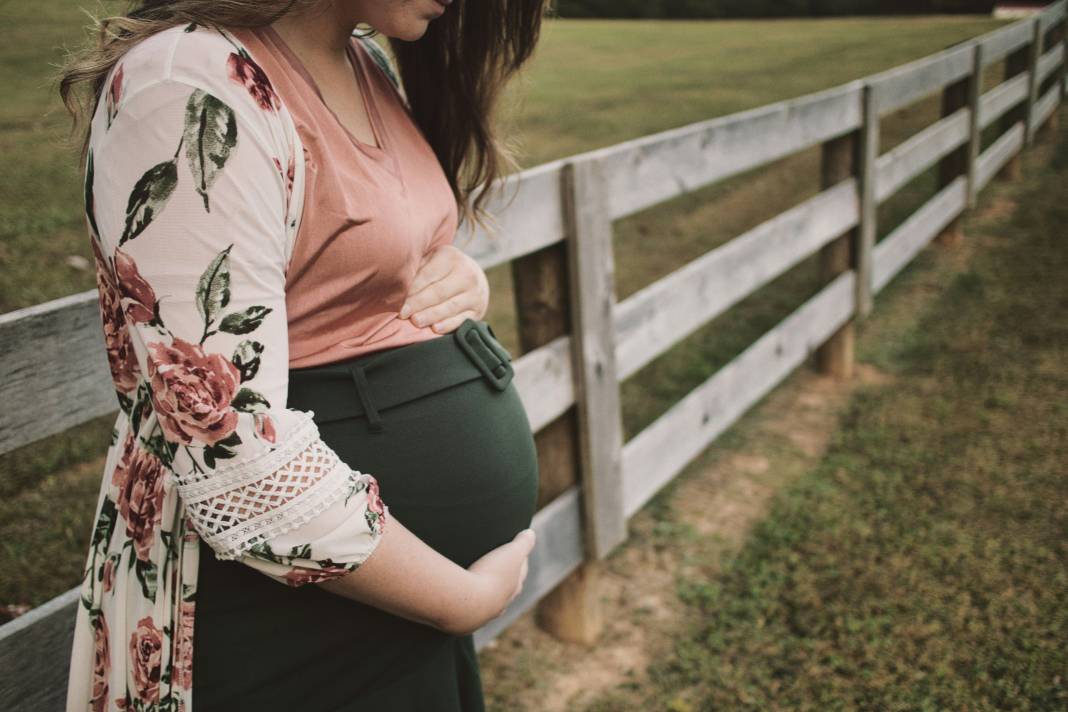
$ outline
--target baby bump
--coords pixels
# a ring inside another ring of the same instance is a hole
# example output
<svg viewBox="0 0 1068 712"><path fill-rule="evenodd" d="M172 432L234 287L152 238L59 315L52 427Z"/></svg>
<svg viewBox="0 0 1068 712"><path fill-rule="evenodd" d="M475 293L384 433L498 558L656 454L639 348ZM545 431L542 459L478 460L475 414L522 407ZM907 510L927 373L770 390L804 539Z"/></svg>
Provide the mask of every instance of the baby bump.
<svg viewBox="0 0 1068 712"><path fill-rule="evenodd" d="M539 475L535 444L525 411L513 382L501 391L479 377L380 411L382 431L372 432L364 415L319 424L322 439L352 468L374 475L390 514L429 545L465 568L485 553L511 540L517 532L529 526L535 512ZM458 351L446 358L464 358Z"/></svg>

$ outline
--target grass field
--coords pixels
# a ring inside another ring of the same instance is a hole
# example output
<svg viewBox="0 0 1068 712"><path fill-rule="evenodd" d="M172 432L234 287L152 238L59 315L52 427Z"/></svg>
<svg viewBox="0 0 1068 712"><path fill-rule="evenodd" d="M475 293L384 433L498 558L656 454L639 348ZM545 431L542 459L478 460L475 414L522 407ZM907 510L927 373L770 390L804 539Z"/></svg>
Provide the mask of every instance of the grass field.
<svg viewBox="0 0 1068 712"><path fill-rule="evenodd" d="M1064 185L1068 184L1068 122L1056 134L1042 134L1023 158L1023 181L985 188L977 210L964 218L964 243L929 246L877 296L875 312L857 329L857 374L848 383L800 368L656 495L628 524L630 537L605 562L595 590L607 623L593 648L555 640L527 613L480 655L491 710L515 712L601 712L642 709L694 712L708 710L1062 710L1068 708L1068 509L1068 458L1068 339Z"/></svg>
<svg viewBox="0 0 1068 712"><path fill-rule="evenodd" d="M972 17L746 22L551 21L546 24L536 60L509 96L512 101L503 118L510 135L521 141L525 166L656 131L802 94L896 65L1001 25L989 19ZM50 66L62 57L60 46L77 42L84 18L69 1L45 0L35 3L0 3L0 19L11 31L0 53L0 66L11 81L8 100L0 110L0 149L17 158L0 177L0 312L93 288L92 273L70 257L89 258L72 155L62 145L67 120L48 86ZM75 584L80 576L111 416L0 458L0 604L38 604ZM817 151L806 151L772 166L667 203L617 223L617 288L619 299L817 190ZM817 287L814 265L810 260L698 332L624 384L625 424L629 437L777 321ZM515 353L510 284L505 268L490 273L494 298L489 318ZM932 120L938 105L932 99L887 120L887 148ZM933 190L932 176L927 173L884 208L884 233Z"/></svg>
<svg viewBox="0 0 1068 712"><path fill-rule="evenodd" d="M844 412L823 460L774 498L769 514L756 526L742 549L722 563L698 559L691 568L707 572L680 576L676 590L688 612L674 645L649 669L649 686L609 693L581 709L766 710L1062 710L1068 708L1068 483L1065 479L1068 436L1068 254L1064 241L1068 212L1062 188L1068 183L1068 127L1026 164L1023 183L998 188L998 208L965 226L974 256L919 314L903 314L909 292L929 288L941 256L925 254L879 297L891 311L913 322L891 342L875 338L888 327L877 323L861 342L860 360L890 375L891 383L858 389ZM664 545L699 551L691 529L665 529Z"/></svg>

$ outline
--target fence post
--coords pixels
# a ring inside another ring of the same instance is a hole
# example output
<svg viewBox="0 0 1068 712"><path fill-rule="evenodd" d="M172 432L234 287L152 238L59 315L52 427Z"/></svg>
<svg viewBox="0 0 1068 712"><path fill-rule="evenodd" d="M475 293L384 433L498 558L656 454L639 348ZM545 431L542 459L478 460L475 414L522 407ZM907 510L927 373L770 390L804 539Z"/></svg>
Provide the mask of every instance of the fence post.
<svg viewBox="0 0 1068 712"><path fill-rule="evenodd" d="M1061 27L1059 36L1059 40L1064 47L1064 52L1059 75L1060 99L1062 103L1068 99L1068 17L1061 20Z"/></svg>
<svg viewBox="0 0 1068 712"><path fill-rule="evenodd" d="M970 110L969 140L967 146L966 165L967 185L966 189L967 203L967 209L971 210L976 207L978 199L977 177L978 161L982 146L982 131L980 127L980 114L984 67L984 52L982 43L976 43L974 50L973 71L968 83L968 94L967 99Z"/></svg>
<svg viewBox="0 0 1068 712"><path fill-rule="evenodd" d="M1030 57L1030 45L1018 49L1008 55L1005 62L1004 80L1008 81L1027 71ZM1026 103L1021 103L1005 113L1000 121L998 133L1003 134L1008 131L1019 121L1023 120L1026 128L1028 117L1028 111ZM1005 180L1017 180L1020 176L1020 154L1018 153L1009 159L998 173L999 178Z"/></svg>
<svg viewBox="0 0 1068 712"><path fill-rule="evenodd" d="M1028 56L1029 86L1026 112L1025 135L1025 146L1033 143L1037 127L1035 123L1035 106L1039 97L1038 64L1041 55L1044 35L1042 31L1040 18L1036 17L1032 24L1033 33Z"/></svg>
<svg viewBox="0 0 1068 712"><path fill-rule="evenodd" d="M567 243L560 242L511 261L519 343L524 354L572 332L569 307ZM597 597L598 561L585 561L537 603L535 617L538 625L558 639L589 644L596 641L603 626L600 603ZM580 480L578 458L578 421L576 408L572 407L535 434L539 466L539 492L536 506L539 510Z"/></svg>
<svg viewBox="0 0 1068 712"><path fill-rule="evenodd" d="M970 141L945 155L938 164L938 188L942 189L967 172ZM950 116L968 105L972 77L968 76L943 88L941 114L943 118ZM963 240L962 223L962 216L958 213L935 239L941 246L952 246Z"/></svg>
<svg viewBox="0 0 1068 712"><path fill-rule="evenodd" d="M1060 20L1055 29L1050 30L1048 43L1044 41L1043 46L1044 51L1048 44L1051 49L1058 44L1065 45L1065 37L1068 26L1068 18ZM1068 67L1068 46L1066 46L1059 70L1053 74L1057 83L1058 95L1058 102L1063 104L1065 97L1065 79L1066 75L1065 71ZM1058 110L1054 110L1050 115L1045 123L1039 130L1053 133L1058 129L1060 114Z"/></svg>
<svg viewBox="0 0 1068 712"><path fill-rule="evenodd" d="M855 270L855 320L863 320L873 309L873 252L877 234L876 164L880 148L880 117L874 88L866 82L863 86L863 123L861 131L860 162L860 223L858 229L857 251L854 257Z"/></svg>
<svg viewBox="0 0 1068 712"><path fill-rule="evenodd" d="M572 359L579 423L579 442L584 520L584 541L588 559L603 559L615 547L627 538L627 522L623 505L622 478L622 454L623 438L620 393L615 357L616 341L614 322L615 299L613 241L613 229L607 196L608 183L603 173L601 161L596 156L577 159L565 164L562 175L565 187L565 215L568 239L570 309L572 328Z"/></svg>
<svg viewBox="0 0 1068 712"><path fill-rule="evenodd" d="M860 164L860 131L854 131L832 139L822 144L821 172L821 189L828 189L853 176L858 176ZM819 372L845 380L852 378L854 363L854 348L855 324L852 318L846 322L824 343L816 349L817 368ZM821 247L819 258L820 283L826 284L855 265L859 226Z"/></svg>

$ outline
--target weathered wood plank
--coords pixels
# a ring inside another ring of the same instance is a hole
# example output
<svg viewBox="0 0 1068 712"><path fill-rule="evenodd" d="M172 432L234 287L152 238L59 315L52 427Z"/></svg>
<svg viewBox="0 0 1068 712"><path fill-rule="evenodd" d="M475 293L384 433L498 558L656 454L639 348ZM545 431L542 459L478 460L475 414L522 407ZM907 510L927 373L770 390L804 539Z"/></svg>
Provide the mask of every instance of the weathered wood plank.
<svg viewBox="0 0 1068 712"><path fill-rule="evenodd" d="M672 479L711 442L801 363L853 314L854 272L850 270L842 274L700 386L692 391L625 445L623 456L624 469L623 484L625 511L628 517L637 511L664 485Z"/></svg>
<svg viewBox="0 0 1068 712"><path fill-rule="evenodd" d="M496 217L497 229L492 235L467 223L457 234L456 244L477 261L483 269L491 268L563 240L565 234L559 189L560 173L565 160L554 161L498 179L497 189L487 204L487 210Z"/></svg>
<svg viewBox="0 0 1068 712"><path fill-rule="evenodd" d="M890 279L909 263L924 246L958 215L962 212L966 204L966 177L959 176L940 191L874 247L874 261L873 288L876 293L882 289Z"/></svg>
<svg viewBox="0 0 1068 712"><path fill-rule="evenodd" d="M820 183L822 190L828 190L845 181L852 181L855 195L856 179L859 170L860 142L859 130L824 143L821 152ZM855 322L850 318L826 341L817 348L816 355L816 367L820 372L841 380L850 380L853 376L855 365ZM819 280L822 285L829 284L841 274L855 268L854 261L859 231L855 227L820 248L818 259ZM859 219L859 200L855 197L857 214Z"/></svg>
<svg viewBox="0 0 1068 712"><path fill-rule="evenodd" d="M968 141L971 118L971 110L965 107L929 126L879 157L876 162L876 203L882 203L910 181L942 158Z"/></svg>
<svg viewBox="0 0 1068 712"><path fill-rule="evenodd" d="M500 616L492 620L474 633L476 649L480 649L506 629L521 615L535 606L541 598L551 591L583 562L581 514L579 485L575 485L536 513L531 526L536 532L537 541L529 556L527 578L521 591Z"/></svg>
<svg viewBox="0 0 1068 712"><path fill-rule="evenodd" d="M973 41L960 45L869 77L867 81L873 92L878 115L882 116L908 105L969 75L973 66Z"/></svg>
<svg viewBox="0 0 1068 712"><path fill-rule="evenodd" d="M1029 88L1028 100L1025 104L1025 144L1032 144L1037 126L1035 120L1035 106L1038 100L1039 85L1038 74L1039 58L1043 52L1044 35L1042 31L1041 24L1038 20L1032 21L1033 35L1032 42L1029 48L1028 60Z"/></svg>
<svg viewBox="0 0 1068 712"><path fill-rule="evenodd" d="M855 129L860 125L860 82L856 81L817 93L639 138L593 152L603 163L608 182L609 209L612 220L624 217L709 184L771 162Z"/></svg>
<svg viewBox="0 0 1068 712"><path fill-rule="evenodd" d="M1059 68L1062 61L1063 61L1065 48L1063 43L1057 43L1053 48L1043 54L1038 62L1038 83L1040 84L1052 73Z"/></svg>
<svg viewBox="0 0 1068 712"><path fill-rule="evenodd" d="M622 417L615 351L616 336L614 323L615 295L612 221L608 214L607 174L601 160L588 158L569 163L564 172L566 205L569 227L569 285L572 332L573 373L576 377L576 392L582 395L578 400L579 440L582 476L585 549L592 558L603 559L627 537L620 490L622 434Z"/></svg>
<svg viewBox="0 0 1068 712"><path fill-rule="evenodd" d="M96 289L0 315L0 404L0 454L53 434L61 432L95 417L118 412L118 400L113 387L105 349Z"/></svg>
<svg viewBox="0 0 1068 712"><path fill-rule="evenodd" d="M1065 0L1060 0L1049 5L1040 13L1039 18L1040 26L1044 32L1055 25L1066 17L1066 5Z"/></svg>
<svg viewBox="0 0 1068 712"><path fill-rule="evenodd" d="M616 307L615 315L617 339L616 355L619 378L625 379L701 326L857 224L859 212L856 179L848 179L731 240L630 296Z"/></svg>
<svg viewBox="0 0 1068 712"><path fill-rule="evenodd" d="M1030 78L1025 72L1003 82L983 95L980 102L980 114L979 118L980 128L984 129L1000 118L1010 109L1027 98Z"/></svg>
<svg viewBox="0 0 1068 712"><path fill-rule="evenodd" d="M564 335L516 359L514 363L516 388L524 405L533 432L537 432L566 411L575 401L570 348L570 336Z"/></svg>
<svg viewBox="0 0 1068 712"><path fill-rule="evenodd" d="M877 233L877 203L876 198L877 178L876 167L880 152L881 124L873 87L865 85L863 97L863 127L861 132L860 205L858 252L855 256L854 302L856 307L855 319L859 322L866 318L873 308L873 300L871 287L872 253Z"/></svg>
<svg viewBox="0 0 1068 712"><path fill-rule="evenodd" d="M108 413L117 413L117 403L104 350L97 295L94 290L0 316L0 372L8 374L0 383L0 400L6 407L0 410L0 454ZM516 383L535 432L561 414L574 402L568 336L559 339L516 360Z"/></svg>
<svg viewBox="0 0 1068 712"><path fill-rule="evenodd" d="M1002 59L1030 42L1032 37L1032 31L1027 21L1021 21L1004 27L981 36L976 40L984 47L984 68Z"/></svg>
<svg viewBox="0 0 1068 712"><path fill-rule="evenodd" d="M1036 127L1041 126L1050 116L1056 109L1060 102L1060 96L1061 92L1059 86L1052 86L1042 97L1036 104L1034 112L1034 119Z"/></svg>
<svg viewBox="0 0 1068 712"><path fill-rule="evenodd" d="M65 705L76 610L80 594L80 586L73 588L0 627L0 699L0 710L31 710L42 712L61 711Z"/></svg>
<svg viewBox="0 0 1068 712"><path fill-rule="evenodd" d="M965 172L967 183L966 192L968 210L976 206L978 197L977 178L978 159L982 146L982 132L980 126L980 118L983 76L983 48L981 44L976 44L974 48L973 63L973 70L968 82L967 103L969 111L968 142L965 159Z"/></svg>
<svg viewBox="0 0 1068 712"><path fill-rule="evenodd" d="M1007 131L980 155L977 182L980 189L986 186L1002 167L1006 165L1022 149L1024 132L1022 122L1018 122L1011 129Z"/></svg>
<svg viewBox="0 0 1068 712"><path fill-rule="evenodd" d="M569 242L563 241L512 261L510 265L520 347L525 354L553 343L571 347L570 335L572 331L569 280ZM599 571L596 561L585 561L555 588L545 593L538 602L536 618L539 627L560 640L588 645L595 644L603 629L603 607L596 593ZM577 409L568 407L571 399L544 426L534 432L540 476L535 510L555 501L560 494L581 483L581 463L578 455L579 425ZM551 388L566 384L568 396L574 396L570 351L558 351L554 360L546 360L545 365L555 367L551 373L538 373L536 378L524 383L532 388L541 382ZM561 179L558 189L561 206L567 201L563 192L569 188ZM559 377L567 375L567 383L561 385Z"/></svg>

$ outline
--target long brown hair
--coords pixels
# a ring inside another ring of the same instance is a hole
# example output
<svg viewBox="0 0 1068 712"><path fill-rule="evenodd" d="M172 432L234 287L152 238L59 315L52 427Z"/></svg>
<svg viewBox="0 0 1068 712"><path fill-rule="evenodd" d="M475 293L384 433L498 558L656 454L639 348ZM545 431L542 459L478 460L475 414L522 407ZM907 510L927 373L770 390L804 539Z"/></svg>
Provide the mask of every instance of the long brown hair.
<svg viewBox="0 0 1068 712"><path fill-rule="evenodd" d="M496 179L517 168L511 143L496 136L493 129L494 111L504 86L531 55L537 43L548 0L454 0L448 11L430 24L424 35L414 42L387 40L414 118L441 163L458 205L461 226L467 219L488 230L486 219L492 217L483 206ZM147 37L173 26L190 23L220 27L257 27L267 25L292 12L303 12L321 4L325 0L142 0L124 14L94 19L96 36L87 46L70 55L58 75L59 92L73 120L72 136L79 144L81 162L85 160L88 145L90 120L96 109L107 75L127 50ZM469 197L481 186L473 201Z"/></svg>

